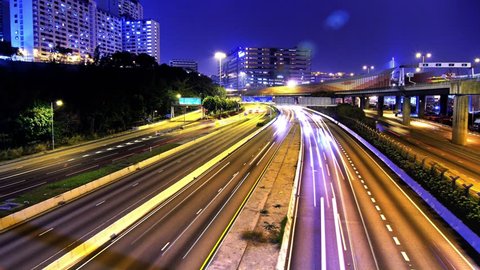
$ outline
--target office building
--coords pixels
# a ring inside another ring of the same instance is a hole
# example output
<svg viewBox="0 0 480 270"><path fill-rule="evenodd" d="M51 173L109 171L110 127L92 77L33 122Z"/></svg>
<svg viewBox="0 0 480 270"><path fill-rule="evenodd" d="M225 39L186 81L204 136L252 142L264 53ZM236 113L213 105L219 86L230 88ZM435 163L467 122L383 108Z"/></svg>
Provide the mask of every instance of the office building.
<svg viewBox="0 0 480 270"><path fill-rule="evenodd" d="M116 0L118 3L118 11L120 16L130 20L140 20L144 19L143 16L143 7L140 3L139 0Z"/></svg>
<svg viewBox="0 0 480 270"><path fill-rule="evenodd" d="M123 50L133 53L138 54L144 53L154 57L158 64L160 61L160 28L159 23L153 20L124 20L123 23L122 39L123 41Z"/></svg>
<svg viewBox="0 0 480 270"><path fill-rule="evenodd" d="M174 59L169 62L169 65L173 67L177 67L182 68L188 72L198 72L198 63L195 61L190 60L186 60Z"/></svg>
<svg viewBox="0 0 480 270"><path fill-rule="evenodd" d="M311 80L311 54L309 50L297 48L274 48L238 47L230 52L227 56L222 65L222 79L223 85L227 88L239 90L252 89L258 89L267 87L287 85L288 81L293 81L297 84L308 84Z"/></svg>
<svg viewBox="0 0 480 270"><path fill-rule="evenodd" d="M122 20L119 18L105 11L98 9L96 15L96 44L99 48L100 54L103 56L124 50L122 49Z"/></svg>
<svg viewBox="0 0 480 270"><path fill-rule="evenodd" d="M0 41L10 41L10 24L9 5L9 0L0 0Z"/></svg>
<svg viewBox="0 0 480 270"><path fill-rule="evenodd" d="M159 24L152 20L143 20L143 8L138 0L10 0L10 35L13 47L18 47L25 61L50 61L58 56L59 48L68 49L68 57L62 57L62 62L81 62L89 60L98 45L101 55L106 55L121 51L127 51L138 54L145 53L160 61L160 35Z"/></svg>

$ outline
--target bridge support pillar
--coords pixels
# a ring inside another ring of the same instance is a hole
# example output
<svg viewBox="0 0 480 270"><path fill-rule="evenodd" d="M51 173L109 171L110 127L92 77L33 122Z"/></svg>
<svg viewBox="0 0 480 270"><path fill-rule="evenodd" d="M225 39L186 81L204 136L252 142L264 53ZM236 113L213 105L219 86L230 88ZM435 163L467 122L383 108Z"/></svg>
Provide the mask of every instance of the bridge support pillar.
<svg viewBox="0 0 480 270"><path fill-rule="evenodd" d="M395 99L395 113L399 112L400 110L401 112L401 96L396 96Z"/></svg>
<svg viewBox="0 0 480 270"><path fill-rule="evenodd" d="M417 110L418 118L423 118L425 113L426 97L425 95L419 95L417 101Z"/></svg>
<svg viewBox="0 0 480 270"><path fill-rule="evenodd" d="M405 96L403 100L403 124L407 126L411 125L410 124L410 120L411 116L410 117L411 109L411 102L410 97Z"/></svg>
<svg viewBox="0 0 480 270"><path fill-rule="evenodd" d="M359 99L359 103L360 109L364 110L366 107L368 99L368 97L366 97L360 96Z"/></svg>
<svg viewBox="0 0 480 270"><path fill-rule="evenodd" d="M465 95L455 95L454 100L453 125L452 123L452 143L459 145L464 145L467 143L468 125L468 114L469 96Z"/></svg>
<svg viewBox="0 0 480 270"><path fill-rule="evenodd" d="M378 96L377 107L377 114L379 117L383 117L384 105L384 96Z"/></svg>
<svg viewBox="0 0 480 270"><path fill-rule="evenodd" d="M447 116L448 110L448 95L446 94L440 96L440 115L445 116Z"/></svg>

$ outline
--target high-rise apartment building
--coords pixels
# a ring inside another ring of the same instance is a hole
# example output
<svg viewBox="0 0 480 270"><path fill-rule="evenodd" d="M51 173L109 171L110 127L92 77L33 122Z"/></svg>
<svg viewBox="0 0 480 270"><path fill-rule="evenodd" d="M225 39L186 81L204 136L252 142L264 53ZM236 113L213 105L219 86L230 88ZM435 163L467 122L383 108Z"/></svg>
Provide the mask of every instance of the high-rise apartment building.
<svg viewBox="0 0 480 270"><path fill-rule="evenodd" d="M182 68L188 72L198 72L198 63L195 61L190 60L186 60L174 59L175 60L170 60L169 65L173 67L177 67Z"/></svg>
<svg viewBox="0 0 480 270"><path fill-rule="evenodd" d="M139 0L114 0L118 2L118 8L120 17L124 17L131 20L142 20L143 18L143 7L140 3Z"/></svg>
<svg viewBox="0 0 480 270"><path fill-rule="evenodd" d="M224 87L238 90L266 88L265 87L286 85L290 81L294 81L298 84L308 84L311 80L311 55L310 50L297 48L274 48L238 47L230 52L223 63L222 80Z"/></svg>
<svg viewBox="0 0 480 270"><path fill-rule="evenodd" d="M10 0L10 11L11 41L13 47L18 47L26 59L31 60L47 60L55 47L59 47L71 49L73 54L81 57L85 57L93 52L95 45L95 23L96 3L90 0Z"/></svg>
<svg viewBox="0 0 480 270"><path fill-rule="evenodd" d="M122 23L121 19L105 11L98 9L96 15L96 44L99 48L100 53L103 55L112 54L123 50L122 43Z"/></svg>
<svg viewBox="0 0 480 270"><path fill-rule="evenodd" d="M0 41L9 41L10 39L10 25L9 4L9 0L0 0Z"/></svg>
<svg viewBox="0 0 480 270"><path fill-rule="evenodd" d="M13 47L18 47L26 60L32 61L49 61L58 48L71 49L71 58L67 61L82 61L93 55L97 45L102 55L110 54L120 51L128 51L134 53L146 53L160 61L160 48L159 44L160 34L159 24L152 20L143 20L143 8L138 0L10 0L10 35Z"/></svg>
<svg viewBox="0 0 480 270"><path fill-rule="evenodd" d="M158 64L160 61L160 27L159 23L153 20L124 20L123 23L122 39L123 41L123 50L133 53L138 54L144 53L154 57Z"/></svg>

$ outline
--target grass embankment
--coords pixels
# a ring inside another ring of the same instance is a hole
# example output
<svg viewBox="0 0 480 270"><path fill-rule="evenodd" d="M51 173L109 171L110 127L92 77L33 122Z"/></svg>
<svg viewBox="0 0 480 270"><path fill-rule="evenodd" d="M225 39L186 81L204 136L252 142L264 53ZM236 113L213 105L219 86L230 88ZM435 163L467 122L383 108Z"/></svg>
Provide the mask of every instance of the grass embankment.
<svg viewBox="0 0 480 270"><path fill-rule="evenodd" d="M23 209L29 206L33 205L71 190L86 184L107 175L119 170L167 151L181 145L172 143L155 148L151 151L132 156L93 171L82 173L65 179L60 181L40 186L40 187L27 192L12 200L10 202L22 205L12 210L0 210L0 217L3 217Z"/></svg>

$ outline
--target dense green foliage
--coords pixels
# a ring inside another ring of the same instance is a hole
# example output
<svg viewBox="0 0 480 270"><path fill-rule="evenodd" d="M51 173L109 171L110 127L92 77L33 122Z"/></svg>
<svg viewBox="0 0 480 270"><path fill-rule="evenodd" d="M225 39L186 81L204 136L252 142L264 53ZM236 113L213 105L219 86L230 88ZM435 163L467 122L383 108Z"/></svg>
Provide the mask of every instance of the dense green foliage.
<svg viewBox="0 0 480 270"><path fill-rule="evenodd" d="M335 118L350 128L374 146L384 154L418 183L438 200L476 233L480 235L480 205L478 199L471 196L464 187L456 185L453 181L433 167L427 167L423 161L417 160L416 156L411 154L403 148L392 141L389 137L384 135L372 128L370 120L369 125L358 120L347 116L358 115L353 113L356 109L352 107L350 110L346 107L341 110L330 109L321 111L335 116Z"/></svg>
<svg viewBox="0 0 480 270"><path fill-rule="evenodd" d="M158 118L165 117L170 111L170 106L177 104L177 94L187 97L225 96L225 90L212 83L211 79L197 73L188 73L181 69L152 63L151 58L143 55L128 55L124 53L118 53L91 65L85 66L66 65L51 63L26 63L6 61L0 61L0 80L1 84L0 99L0 149L9 149L21 146L25 147L38 142L50 143L47 134L51 133L49 107L51 101L62 99L65 105L54 110L56 142L66 145L71 138L91 138L129 129L133 126L150 122L154 116Z"/></svg>
<svg viewBox="0 0 480 270"><path fill-rule="evenodd" d="M202 104L209 114L216 114L223 111L230 111L239 110L241 106L240 105L237 101L218 96L208 96L203 99L203 103Z"/></svg>

